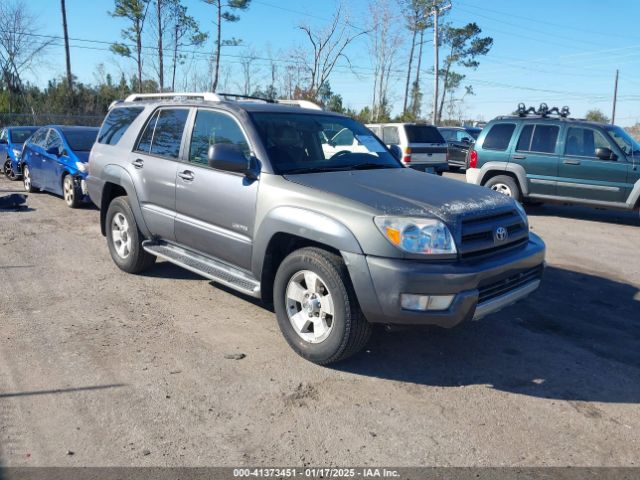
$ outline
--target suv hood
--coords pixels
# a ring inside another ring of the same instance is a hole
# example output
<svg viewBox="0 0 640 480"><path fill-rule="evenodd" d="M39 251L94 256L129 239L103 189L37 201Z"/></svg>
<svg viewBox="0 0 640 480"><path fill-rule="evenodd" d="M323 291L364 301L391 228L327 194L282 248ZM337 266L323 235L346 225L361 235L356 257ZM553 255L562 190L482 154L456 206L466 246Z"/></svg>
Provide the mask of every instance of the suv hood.
<svg viewBox="0 0 640 480"><path fill-rule="evenodd" d="M284 176L290 181L311 188L338 195L363 204L378 211L382 215L435 217L453 225L459 217L495 210L514 207L512 199L487 188L417 171L410 168L399 169L380 169L372 170L328 172L290 175Z"/></svg>

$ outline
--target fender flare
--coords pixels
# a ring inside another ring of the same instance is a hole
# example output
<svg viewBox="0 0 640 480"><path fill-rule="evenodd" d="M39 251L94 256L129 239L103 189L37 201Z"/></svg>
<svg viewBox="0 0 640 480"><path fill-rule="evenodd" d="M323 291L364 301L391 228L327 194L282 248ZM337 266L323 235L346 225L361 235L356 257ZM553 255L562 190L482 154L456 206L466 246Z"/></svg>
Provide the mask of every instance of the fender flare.
<svg viewBox="0 0 640 480"><path fill-rule="evenodd" d="M126 192L129 204L131 208L138 227L145 236L150 237L151 233L145 222L133 181L129 173L121 166L114 164L110 164L105 166L100 176L103 182L101 200L101 216L100 220L102 233L106 235L106 226L105 224L108 205L104 205L104 192L107 185L109 183L122 187Z"/></svg>
<svg viewBox="0 0 640 480"><path fill-rule="evenodd" d="M340 251L345 251L355 253L362 253L361 247L354 234L342 223L330 217L312 210L299 207L287 206L279 206L268 212L261 222L254 237L252 260L252 271L261 279L267 249L273 237L279 233L283 233L317 242Z"/></svg>
<svg viewBox="0 0 640 480"><path fill-rule="evenodd" d="M633 209L635 205L637 205L640 198L640 179L635 182L635 183L628 197L627 198L626 204L628 205L629 209Z"/></svg>
<svg viewBox="0 0 640 480"><path fill-rule="evenodd" d="M526 196L529 192L526 170L521 165L508 162L503 162L491 161L482 165L478 179L478 184L482 185L485 177L489 172L498 171L509 172L515 175L519 184L523 195Z"/></svg>

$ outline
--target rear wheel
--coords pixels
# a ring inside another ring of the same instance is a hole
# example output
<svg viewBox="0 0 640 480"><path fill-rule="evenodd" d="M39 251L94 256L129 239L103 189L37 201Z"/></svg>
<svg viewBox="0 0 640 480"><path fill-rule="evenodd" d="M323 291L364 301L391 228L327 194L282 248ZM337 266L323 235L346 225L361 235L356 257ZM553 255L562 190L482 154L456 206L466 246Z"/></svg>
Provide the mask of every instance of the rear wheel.
<svg viewBox="0 0 640 480"><path fill-rule="evenodd" d="M66 174L63 179L63 196L66 204L71 208L76 208L80 207L82 198L82 193L81 189L77 184L76 180L69 174Z"/></svg>
<svg viewBox="0 0 640 480"><path fill-rule="evenodd" d="M155 262L156 257L150 254L143 249L142 244L144 237L138 228L132 211L126 197L116 197L111 203L107 211L106 220L106 225L107 241L110 253L113 260L120 269L129 273L138 273L150 267Z"/></svg>
<svg viewBox="0 0 640 480"><path fill-rule="evenodd" d="M520 195L520 191L519 187L517 183L512 177L504 175L500 175L493 177L486 182L485 186L493 190L513 198L519 201L521 200Z"/></svg>
<svg viewBox="0 0 640 480"><path fill-rule="evenodd" d="M26 165L23 165L22 171L23 170L22 176L23 174L23 181L24 189L25 191L30 193L35 191L34 187L33 187L30 168Z"/></svg>
<svg viewBox="0 0 640 480"><path fill-rule="evenodd" d="M318 364L324 365L342 360L358 352L366 345L371 333L371 327L360 310L345 264L340 256L315 247L309 247L295 251L285 258L278 269L274 284L274 304L279 326L285 338L294 351L304 358Z"/></svg>

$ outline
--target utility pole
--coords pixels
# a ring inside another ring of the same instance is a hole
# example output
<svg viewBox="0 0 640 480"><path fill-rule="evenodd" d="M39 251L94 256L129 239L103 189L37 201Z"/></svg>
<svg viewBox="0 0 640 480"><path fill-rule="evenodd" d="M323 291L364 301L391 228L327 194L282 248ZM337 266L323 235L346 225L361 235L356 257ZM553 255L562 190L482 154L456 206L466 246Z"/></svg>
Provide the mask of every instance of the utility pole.
<svg viewBox="0 0 640 480"><path fill-rule="evenodd" d="M434 85L433 108L433 118L432 122L435 126L438 122L438 116L437 112L439 83L439 35L438 18L441 13L451 8L451 4L441 7L438 4L438 0L434 0L434 4L433 9L430 15L433 15L434 19L434 41L433 39L434 47Z"/></svg>
<svg viewBox="0 0 640 480"><path fill-rule="evenodd" d="M63 26L64 41L66 60L67 83L70 90L72 87L72 79L70 59L69 41L68 34L67 24L66 11L65 0L61 0L61 6Z"/></svg>
<svg viewBox="0 0 640 480"><path fill-rule="evenodd" d="M615 122L616 105L617 101L618 79L619 72L617 68L616 72L614 88L613 104L612 113L611 124L614 124Z"/></svg>

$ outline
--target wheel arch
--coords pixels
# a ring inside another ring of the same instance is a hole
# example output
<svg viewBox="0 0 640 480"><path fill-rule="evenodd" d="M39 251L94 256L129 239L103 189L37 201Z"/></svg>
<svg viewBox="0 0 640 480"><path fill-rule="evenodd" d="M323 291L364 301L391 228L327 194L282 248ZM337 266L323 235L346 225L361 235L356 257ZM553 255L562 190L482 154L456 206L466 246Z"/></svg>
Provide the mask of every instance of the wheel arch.
<svg viewBox="0 0 640 480"><path fill-rule="evenodd" d="M127 171L123 168L117 165L107 165L103 170L101 177L104 182L101 193L100 202L100 223L102 236L106 236L106 218L108 207L113 199L122 196L127 196L129 204L133 213L139 229L145 236L150 237L151 233L145 223L132 180Z"/></svg>
<svg viewBox="0 0 640 480"><path fill-rule="evenodd" d="M529 192L526 171L523 166L508 162L487 162L481 167L481 171L479 177L479 185L484 185L492 178L499 175L505 175L513 177L519 186L522 196L527 196Z"/></svg>

